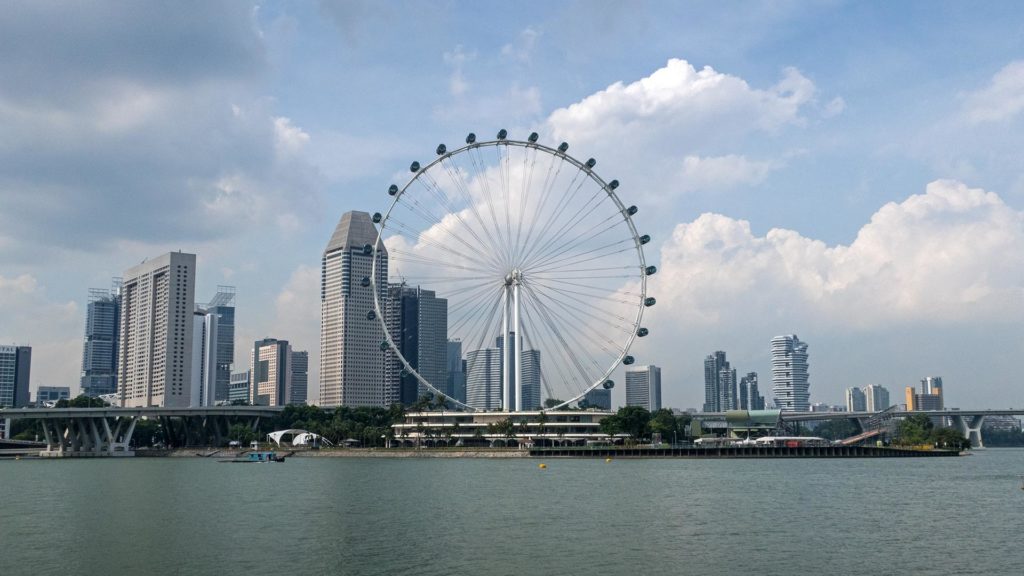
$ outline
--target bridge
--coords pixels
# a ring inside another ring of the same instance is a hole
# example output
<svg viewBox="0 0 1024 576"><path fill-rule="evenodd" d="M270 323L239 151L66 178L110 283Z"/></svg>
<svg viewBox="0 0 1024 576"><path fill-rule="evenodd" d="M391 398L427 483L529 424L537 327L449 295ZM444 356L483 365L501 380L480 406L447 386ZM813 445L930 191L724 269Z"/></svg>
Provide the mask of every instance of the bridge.
<svg viewBox="0 0 1024 576"><path fill-rule="evenodd" d="M46 446L38 455L45 457L96 457L133 456L134 452L130 449L132 437L139 419L156 420L160 422L167 436L177 445L184 446L196 441L212 438L215 444L220 445L226 438L232 422L243 422L255 431L261 418L272 418L282 411L284 407L248 406L219 406L215 407L183 408L148 407L128 408L109 407L95 408L0 409L0 420L38 420L42 425Z"/></svg>
<svg viewBox="0 0 1024 576"><path fill-rule="evenodd" d="M786 422L820 421L842 419L856 420L865 432L874 428L867 423L884 413L891 418L904 418L915 415L922 414L931 417L945 417L950 419L954 427L960 430L974 448L984 448L981 432L986 416L1019 416L1024 415L1024 409L999 409L965 410L952 409L925 411L911 411L890 409L880 412L782 412L780 418Z"/></svg>

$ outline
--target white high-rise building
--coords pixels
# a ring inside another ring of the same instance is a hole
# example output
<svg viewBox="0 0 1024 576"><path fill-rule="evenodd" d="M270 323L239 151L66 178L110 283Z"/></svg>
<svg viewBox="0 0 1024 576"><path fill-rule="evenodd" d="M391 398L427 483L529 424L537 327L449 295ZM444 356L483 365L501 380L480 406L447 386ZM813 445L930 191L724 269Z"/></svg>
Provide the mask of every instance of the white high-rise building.
<svg viewBox="0 0 1024 576"><path fill-rule="evenodd" d="M652 412L661 409L661 368L653 365L626 368L625 374L626 406L641 406Z"/></svg>
<svg viewBox="0 0 1024 576"><path fill-rule="evenodd" d="M866 410L866 400L864 391L856 387L851 387L846 390L846 411L851 412L862 412Z"/></svg>
<svg viewBox="0 0 1024 576"><path fill-rule="evenodd" d="M867 411L874 412L885 410L891 406L889 392L885 387L872 384L863 388L863 392L865 397L865 408Z"/></svg>
<svg viewBox="0 0 1024 576"><path fill-rule="evenodd" d="M497 348L478 349L466 352L466 404L471 408L488 411L502 409L501 351Z"/></svg>
<svg viewBox="0 0 1024 576"><path fill-rule="evenodd" d="M195 271L196 255L179 252L171 252L129 268L124 274L122 290L118 360L118 397L124 407L164 406L169 407L188 407L191 401L191 386Z"/></svg>
<svg viewBox="0 0 1024 576"><path fill-rule="evenodd" d="M373 261L373 246L377 238L377 230L368 213L353 211L342 216L323 254L321 282L321 313L320 406L387 406L396 401L395 390L389 387L385 373L384 331L374 312L374 298L370 278ZM381 247L376 269L376 286L382 302L388 295L387 250Z"/></svg>
<svg viewBox="0 0 1024 576"><path fill-rule="evenodd" d="M794 334L777 336L771 340L772 381L776 408L785 411L806 411L810 409L809 395L808 352L808 345Z"/></svg>

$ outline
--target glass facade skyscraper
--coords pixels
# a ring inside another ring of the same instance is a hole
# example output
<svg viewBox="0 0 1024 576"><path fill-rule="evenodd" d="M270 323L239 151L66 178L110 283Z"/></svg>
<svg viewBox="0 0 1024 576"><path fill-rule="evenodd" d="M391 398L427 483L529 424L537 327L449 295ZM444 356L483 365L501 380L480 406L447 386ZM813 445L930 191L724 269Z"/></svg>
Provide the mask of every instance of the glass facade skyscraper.
<svg viewBox="0 0 1024 576"><path fill-rule="evenodd" d="M91 397L114 393L117 389L117 356L119 343L121 298L120 293L120 283L118 279L113 290L97 289L90 289L87 309L80 381L81 393Z"/></svg>

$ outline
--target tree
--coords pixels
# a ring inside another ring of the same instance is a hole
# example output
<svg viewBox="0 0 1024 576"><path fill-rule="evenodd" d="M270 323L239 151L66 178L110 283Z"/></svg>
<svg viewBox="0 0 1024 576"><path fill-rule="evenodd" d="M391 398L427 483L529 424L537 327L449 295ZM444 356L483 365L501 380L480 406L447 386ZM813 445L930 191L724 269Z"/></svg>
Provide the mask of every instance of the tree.
<svg viewBox="0 0 1024 576"><path fill-rule="evenodd" d="M930 418L925 414L915 414L906 418L899 424L898 433L898 439L900 444L905 445L912 445L929 444L931 439L931 432L934 426Z"/></svg>
<svg viewBox="0 0 1024 576"><path fill-rule="evenodd" d="M960 431L952 428L943 427L932 430L931 441L939 447L960 450L965 450L970 448L970 441L966 439Z"/></svg>
<svg viewBox="0 0 1024 576"><path fill-rule="evenodd" d="M684 416L676 417L669 408L662 408L651 414L649 428L652 433L660 433L663 442L674 442L680 437L685 437L685 427L689 422L690 416Z"/></svg>
<svg viewBox="0 0 1024 576"><path fill-rule="evenodd" d="M82 394L70 400L64 399L59 399L55 405L56 408L99 408L108 406L108 404L99 398L90 397L84 394Z"/></svg>
<svg viewBox="0 0 1024 576"><path fill-rule="evenodd" d="M562 403L563 401L559 399L553 398L547 398L544 403L544 408L552 408Z"/></svg>
<svg viewBox="0 0 1024 576"><path fill-rule="evenodd" d="M249 426L239 423L231 425L228 431L228 436L230 440L234 440L239 442L243 445L247 445L256 439L256 434Z"/></svg>

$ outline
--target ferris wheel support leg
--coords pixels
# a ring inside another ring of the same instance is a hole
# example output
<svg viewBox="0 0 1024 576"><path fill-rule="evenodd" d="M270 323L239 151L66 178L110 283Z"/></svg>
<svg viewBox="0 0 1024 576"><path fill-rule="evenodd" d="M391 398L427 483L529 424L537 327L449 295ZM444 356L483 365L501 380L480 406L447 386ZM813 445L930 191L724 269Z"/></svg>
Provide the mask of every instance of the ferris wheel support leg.
<svg viewBox="0 0 1024 576"><path fill-rule="evenodd" d="M520 312L520 286L517 279L513 286L513 326L514 334L513 338L514 346L514 367L515 411L522 411L522 352L521 348L522 344L522 340L519 310Z"/></svg>
<svg viewBox="0 0 1024 576"><path fill-rule="evenodd" d="M506 286L503 296L502 335L501 342L502 350L500 351L502 360L502 407L503 411L508 412L512 410L509 392L510 361L508 351L509 317L509 308L510 302L508 285Z"/></svg>

